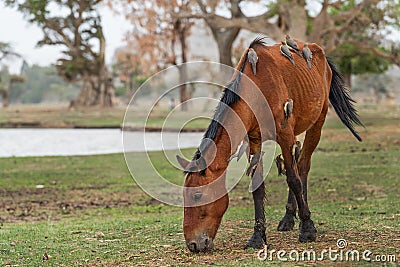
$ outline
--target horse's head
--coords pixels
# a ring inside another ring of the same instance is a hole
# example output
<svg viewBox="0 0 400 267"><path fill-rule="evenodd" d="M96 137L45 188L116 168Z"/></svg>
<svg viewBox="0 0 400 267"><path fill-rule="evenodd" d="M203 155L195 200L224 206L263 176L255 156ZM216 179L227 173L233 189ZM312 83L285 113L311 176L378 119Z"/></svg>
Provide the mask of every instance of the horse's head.
<svg viewBox="0 0 400 267"><path fill-rule="evenodd" d="M229 204L229 200L225 185L225 168L212 170L206 167L205 163L202 159L190 162L178 157L179 164L186 170L187 174L185 182L184 197L184 218L183 227L186 244L190 251L194 252L207 251L213 249L213 241L215 237L223 216Z"/></svg>

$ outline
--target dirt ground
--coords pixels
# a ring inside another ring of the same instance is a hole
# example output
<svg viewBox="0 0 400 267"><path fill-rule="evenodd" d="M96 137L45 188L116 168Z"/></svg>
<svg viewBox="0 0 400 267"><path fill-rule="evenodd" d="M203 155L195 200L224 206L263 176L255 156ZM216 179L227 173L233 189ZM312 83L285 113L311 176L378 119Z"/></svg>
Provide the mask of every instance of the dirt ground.
<svg viewBox="0 0 400 267"><path fill-rule="evenodd" d="M13 191L5 190L2 198L0 198L0 210L4 212L0 216L0 222L8 223L30 221L47 221L50 216L52 220L59 220L62 215L70 214L75 215L80 211L89 209L104 208L110 208L129 207L133 205L149 205L159 202L143 196L140 200L137 195L131 193L117 192L103 193L100 188L94 189L72 189L66 190L54 188L38 188L36 189L22 189Z"/></svg>

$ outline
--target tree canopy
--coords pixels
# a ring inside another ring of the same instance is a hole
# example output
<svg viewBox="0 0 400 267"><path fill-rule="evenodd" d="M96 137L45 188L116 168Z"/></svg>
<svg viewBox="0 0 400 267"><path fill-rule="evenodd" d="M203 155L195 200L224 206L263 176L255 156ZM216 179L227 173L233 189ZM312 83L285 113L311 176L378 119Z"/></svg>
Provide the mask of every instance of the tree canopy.
<svg viewBox="0 0 400 267"><path fill-rule="evenodd" d="M180 99L183 111L187 109L185 101L189 98L185 83L186 69L179 66L178 64L188 62L188 52L187 39L191 32L191 28L194 22L192 18L184 18L179 15L183 13L191 12L192 4L191 0L175 0L171 1L145 0L134 1L128 0L121 2L124 9L125 14L130 20L133 26L133 30L128 33L127 40L130 47L129 51L122 50L117 56L125 72L132 73L138 73L138 67L143 74L148 75L155 72L172 65L178 68L181 81L180 90ZM117 4L110 2L111 6ZM133 67L127 67L128 63Z"/></svg>
<svg viewBox="0 0 400 267"><path fill-rule="evenodd" d="M69 0L44 0L40 1L32 0L6 0L6 4L10 6L16 6L25 16L29 21L36 24L41 28L44 35L43 39L38 42L38 46L49 45L59 45L63 47L63 56L57 61L56 66L59 75L69 82L84 81L81 93L77 99L71 104L84 106L91 105L96 105L111 106L113 103L113 87L109 85L109 80L105 63L105 40L101 23L101 17L98 11L98 7L102 0L83 0L79 1Z"/></svg>
<svg viewBox="0 0 400 267"><path fill-rule="evenodd" d="M10 57L17 56L17 57L21 56L17 53L16 53L10 43L0 42L0 64L5 58Z"/></svg>
<svg viewBox="0 0 400 267"><path fill-rule="evenodd" d="M241 29L264 34L278 42L285 34L289 34L296 38L321 45L329 55L334 56L348 81L351 74L358 74L368 72L381 72L387 69L390 64L400 65L399 43L389 37L400 30L400 2L395 0L365 0L361 1L353 0L346 1L334 0L313 1L297 0L274 0L270 1L250 0L223 0L151 1L138 1L124 0L126 14L133 22L134 30L128 34L129 44L134 46L138 53L150 54L159 51L155 58L151 56L140 56L139 60L149 60L152 64L142 64L143 69L147 69L151 66L160 66L160 62L171 62L170 45L161 45L153 40L157 38L168 43L172 35L169 30L174 20L185 19L202 19L210 30L214 39L218 45L220 62L232 66L232 47ZM254 3L266 10L259 15L251 16L246 14L246 5ZM174 8L182 2L187 4L188 8ZM148 32L148 38L144 38L143 32Z"/></svg>
<svg viewBox="0 0 400 267"><path fill-rule="evenodd" d="M196 0L197 7L193 8L191 12L180 15L184 17L203 19L213 32L225 32L240 29L245 29L257 33L262 33L278 41L287 33L295 37L310 42L314 42L324 47L326 52L330 53L344 44L351 44L358 50L366 51L400 66L399 45L388 38L391 32L400 30L400 2L396 0L366 0L360 1L352 0L346 1L336 0L311 1L311 3L304 0L275 0L267 2L265 12L256 16L247 16L243 10L243 6L250 2L261 2L257 0L252 1L236 0ZM218 43L220 50L230 48L235 38L222 38ZM316 6L320 5L320 8L309 9L308 5ZM223 8L226 12L220 12Z"/></svg>
<svg viewBox="0 0 400 267"><path fill-rule="evenodd" d="M389 68L390 64L389 60L378 56L371 51L367 50L360 50L354 45L350 43L346 43L337 47L331 54L336 60L335 60L345 78L346 78L346 82L351 88L351 74L357 75L367 73L377 73L377 74L385 72Z"/></svg>
<svg viewBox="0 0 400 267"><path fill-rule="evenodd" d="M11 57L20 57L20 55L14 51L13 47L8 43L2 42L0 42L0 95L2 99L2 101L3 107L7 107L9 104L9 94L11 86L16 83L20 83L25 81L25 77L20 75L11 75L9 72L7 65L2 64L4 59Z"/></svg>
<svg viewBox="0 0 400 267"><path fill-rule="evenodd" d="M0 72L0 76L2 80L0 83L0 89L6 90L10 103L30 103L53 102L66 102L75 98L79 93L79 84L73 84L65 82L57 73L55 66L44 67L36 65L31 66L25 63L24 63L20 74L18 75L10 74L8 69L5 65ZM13 78L13 83L9 83Z"/></svg>

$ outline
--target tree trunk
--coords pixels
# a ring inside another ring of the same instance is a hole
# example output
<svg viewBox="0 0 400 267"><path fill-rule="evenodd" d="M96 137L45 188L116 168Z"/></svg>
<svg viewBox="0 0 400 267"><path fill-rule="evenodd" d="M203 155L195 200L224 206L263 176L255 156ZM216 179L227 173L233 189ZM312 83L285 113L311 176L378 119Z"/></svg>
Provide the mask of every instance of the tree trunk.
<svg viewBox="0 0 400 267"><path fill-rule="evenodd" d="M347 73L343 73L343 77L346 85L349 90L351 90L352 86L351 78L351 74Z"/></svg>
<svg viewBox="0 0 400 267"><path fill-rule="evenodd" d="M0 89L0 95L2 98L2 103L4 108L8 107L9 105L8 90L6 89Z"/></svg>
<svg viewBox="0 0 400 267"><path fill-rule="evenodd" d="M186 111L188 110L188 106L187 101L188 100L187 87L186 81L187 73L186 66L178 66L179 74L179 84L180 82L179 90L181 107L181 111Z"/></svg>
<svg viewBox="0 0 400 267"><path fill-rule="evenodd" d="M288 29L283 31L288 34L289 34L298 39L303 40L307 40L307 34L306 36L307 28L307 14L305 6L306 4L304 0L290 0L287 5L283 5L280 7L284 7L284 14L280 14L283 16L287 15L288 19L287 23ZM281 36L275 36L277 42Z"/></svg>
<svg viewBox="0 0 400 267"><path fill-rule="evenodd" d="M83 75L83 83L81 91L78 97L74 100L70 102L70 108L77 107L93 106L108 107L112 107L116 102L115 93L115 89L113 85L113 81L109 74L105 65L105 55L106 43L102 28L97 28L99 36L99 53L96 59L98 74L94 75L87 74Z"/></svg>
<svg viewBox="0 0 400 267"><path fill-rule="evenodd" d="M116 103L115 92L113 85L112 79L107 77L106 75L92 76L86 75L83 79L83 83L81 91L78 97L70 102L70 108L79 107L95 106L106 107L112 107Z"/></svg>
<svg viewBox="0 0 400 267"><path fill-rule="evenodd" d="M9 105L9 95L11 91L12 85L15 83L21 83L25 81L26 80L25 76L19 75L11 75L10 79L6 88L0 89L0 96L2 96L3 107L8 107Z"/></svg>
<svg viewBox="0 0 400 267"><path fill-rule="evenodd" d="M179 73L180 87L180 95L181 111L186 111L188 110L188 106L187 99L188 101L187 82L187 66L183 65L184 66L178 66ZM186 41L187 29L187 25L178 20L176 26L176 28L181 48L181 58L182 64L186 63L187 61L187 45Z"/></svg>
<svg viewBox="0 0 400 267"><path fill-rule="evenodd" d="M219 44L218 42L219 58L219 62L222 64L224 64L232 67L233 66L232 59L232 44L224 46L223 44Z"/></svg>
<svg viewBox="0 0 400 267"><path fill-rule="evenodd" d="M224 64L232 67L233 66L232 59L232 49L233 43L238 35L240 31L240 28L221 29L212 27L212 25L209 25L211 29L214 38L217 43L219 52L219 60L221 64Z"/></svg>
<svg viewBox="0 0 400 267"><path fill-rule="evenodd" d="M188 103L186 102L188 99L186 91L186 85L181 85L180 88L180 97L181 107L181 111L188 111Z"/></svg>

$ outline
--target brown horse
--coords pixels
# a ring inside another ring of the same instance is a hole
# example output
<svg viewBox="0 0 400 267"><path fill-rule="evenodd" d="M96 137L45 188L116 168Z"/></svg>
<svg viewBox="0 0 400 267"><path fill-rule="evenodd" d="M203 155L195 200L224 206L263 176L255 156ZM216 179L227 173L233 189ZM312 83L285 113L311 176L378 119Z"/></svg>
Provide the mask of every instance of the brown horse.
<svg viewBox="0 0 400 267"><path fill-rule="evenodd" d="M307 66L306 61L293 52L295 66L281 54L279 45L266 46L261 37L253 41L240 60L232 82L226 87L213 119L205 134L202 142L192 161L186 161L178 156L178 160L186 172L184 199L185 204L183 229L186 243L190 251L195 252L210 250L223 216L229 204L229 199L225 187L225 177L229 158L236 150L240 142L246 138L249 142L251 159L260 158L261 144L267 139L274 139L281 148L289 192L285 215L278 225L278 231L288 231L293 229L295 216L297 207L300 220L299 242L315 241L317 232L312 220L307 200L307 181L312 154L320 140L321 132L330 102L341 120L359 141L362 140L354 129L353 123L362 125L354 108L350 97L346 91L342 77L335 67L326 57L322 48L315 44L308 44L313 56L311 70ZM253 181L258 179L258 187L253 192L255 215L254 233L245 247L260 248L266 243L264 207L263 203L265 192L262 171L262 161L257 159L254 164ZM249 84L240 79L244 73L255 83L270 106L277 133L262 134L263 127L253 113L259 97L253 97L248 89ZM294 162L292 150L297 140L296 136L306 131L304 143L298 160ZM248 52L251 47L258 55L257 72L254 76L248 57ZM285 123L284 103L289 99L293 99L293 112ZM229 130L221 126L221 119L225 124L233 125ZM223 196L212 202L206 200L218 195ZM234 125L243 124L243 130L237 130ZM250 104L244 101L245 97L255 100ZM298 41L301 50L304 45L303 42ZM211 139L215 145L211 146Z"/></svg>

